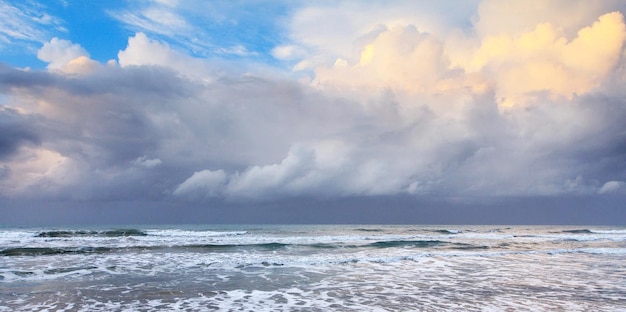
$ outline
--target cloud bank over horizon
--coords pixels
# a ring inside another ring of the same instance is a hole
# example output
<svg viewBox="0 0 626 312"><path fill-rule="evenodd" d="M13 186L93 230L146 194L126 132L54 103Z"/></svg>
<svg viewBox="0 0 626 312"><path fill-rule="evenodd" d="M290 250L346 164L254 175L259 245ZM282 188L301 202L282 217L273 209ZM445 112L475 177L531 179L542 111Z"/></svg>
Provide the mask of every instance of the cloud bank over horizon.
<svg viewBox="0 0 626 312"><path fill-rule="evenodd" d="M96 59L78 42L32 30L29 34L10 31L26 21L25 13L0 26L0 41L4 46L17 39L43 41L34 53L46 68L30 69L0 63L0 197L7 199L134 200L263 202L300 197L337 198L372 196L396 196L471 198L598 195L626 196L626 40L625 5L619 1L469 1L449 12L448 4L414 1L353 3L304 2L285 10L269 31L281 30L261 48L230 38L223 46L205 30L194 37L195 29L203 29L202 16L190 15L203 1L147 1L145 7L105 11L132 33L113 59ZM243 26L249 17L231 7L208 10L215 23ZM48 23L63 24L51 16ZM2 1L2 6L20 9Z"/></svg>

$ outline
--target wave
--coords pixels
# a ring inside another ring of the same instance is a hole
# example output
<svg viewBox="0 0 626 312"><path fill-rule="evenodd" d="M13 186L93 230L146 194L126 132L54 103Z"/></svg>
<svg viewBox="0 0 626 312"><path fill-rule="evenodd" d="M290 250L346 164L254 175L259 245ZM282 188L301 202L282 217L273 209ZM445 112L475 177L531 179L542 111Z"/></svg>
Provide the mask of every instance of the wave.
<svg viewBox="0 0 626 312"><path fill-rule="evenodd" d="M597 234L626 234L626 230L590 230L592 233Z"/></svg>
<svg viewBox="0 0 626 312"><path fill-rule="evenodd" d="M359 229L355 229L354 231L361 232L383 232L383 230L382 229L378 229L362 228L357 228Z"/></svg>
<svg viewBox="0 0 626 312"><path fill-rule="evenodd" d="M430 232L438 233L443 234L459 234L463 232L459 230L441 229L437 229L439 230L430 230Z"/></svg>
<svg viewBox="0 0 626 312"><path fill-rule="evenodd" d="M173 229L169 229L165 230L147 230L146 233L150 236L178 237L211 237L232 236L245 235L249 233L246 231L196 231Z"/></svg>
<svg viewBox="0 0 626 312"><path fill-rule="evenodd" d="M169 250L174 249L204 251L217 251L221 252L242 250L247 249L263 251L275 251L290 246L289 244L275 243L262 243L258 244L200 244L178 245L137 246L119 247L82 247L78 248L66 247L27 247L7 248L0 251L0 256L40 256L70 254L99 254L119 252Z"/></svg>
<svg viewBox="0 0 626 312"><path fill-rule="evenodd" d="M41 232L35 235L37 237L56 238L65 237L63 238L74 237L116 237L139 236L147 236L146 232L136 229L116 229L114 230L97 231L85 230L59 230L47 231Z"/></svg>
<svg viewBox="0 0 626 312"><path fill-rule="evenodd" d="M201 244L187 245L175 246L182 249L197 249L210 251L213 250L232 250L251 249L271 251L282 249L291 245L280 243L261 243L257 244Z"/></svg>
<svg viewBox="0 0 626 312"><path fill-rule="evenodd" d="M96 269L99 267L91 266L86 266L84 267L66 267L51 269L46 270L42 273L47 274L58 274L69 273L84 270L91 270Z"/></svg>
<svg viewBox="0 0 626 312"><path fill-rule="evenodd" d="M448 244L447 242L436 240L417 240L409 241L395 240L393 241L382 241L371 243L366 245L367 247L382 248L387 248L410 247L415 247L419 248L439 246L440 245Z"/></svg>
<svg viewBox="0 0 626 312"><path fill-rule="evenodd" d="M623 229L617 230L615 229L611 230L606 230L584 229L572 229L570 230L564 230L557 232L551 232L553 233L557 233L578 234L596 234L617 235L622 235L626 234L626 230L621 230Z"/></svg>
<svg viewBox="0 0 626 312"><path fill-rule="evenodd" d="M205 252L232 252L248 250L253 251L275 251L287 248L303 248L323 250L335 249L380 248L427 248L448 245L454 249L465 249L484 248L479 246L477 247L470 244L458 243L453 243L436 240L392 240L390 241L379 241L367 244L361 245L334 243L293 244L273 242L267 243L233 244L197 244L165 245L148 246L144 245L134 246L106 247L27 247L7 248L0 251L0 256L40 256L70 254L84 254L124 252L144 252L162 250L171 250Z"/></svg>
<svg viewBox="0 0 626 312"><path fill-rule="evenodd" d="M592 234L593 232L592 230L586 229L573 229L571 230L563 230L556 233L561 233L578 234Z"/></svg>
<svg viewBox="0 0 626 312"><path fill-rule="evenodd" d="M62 248L48 247L19 247L15 248L9 248L0 250L0 256L37 256L48 255L71 254L77 254L100 253L104 253L109 252L118 248L100 247L92 247L72 248L60 247Z"/></svg>
<svg viewBox="0 0 626 312"><path fill-rule="evenodd" d="M563 230L559 232L551 232L554 233L561 233L580 234L626 234L626 230L604 230L584 229L573 229L571 230Z"/></svg>
<svg viewBox="0 0 626 312"><path fill-rule="evenodd" d="M461 250L480 250L489 249L492 247L481 245L476 245L464 243L455 243L453 247L452 245L452 249Z"/></svg>
<svg viewBox="0 0 626 312"><path fill-rule="evenodd" d="M50 238L61 238L84 237L126 237L149 236L172 237L210 237L233 236L249 234L247 231L231 231L227 232L211 231L191 231L174 229L172 230L145 230L147 231L136 229L115 229L111 230L98 231L92 230L59 230L45 231L35 234L35 237Z"/></svg>

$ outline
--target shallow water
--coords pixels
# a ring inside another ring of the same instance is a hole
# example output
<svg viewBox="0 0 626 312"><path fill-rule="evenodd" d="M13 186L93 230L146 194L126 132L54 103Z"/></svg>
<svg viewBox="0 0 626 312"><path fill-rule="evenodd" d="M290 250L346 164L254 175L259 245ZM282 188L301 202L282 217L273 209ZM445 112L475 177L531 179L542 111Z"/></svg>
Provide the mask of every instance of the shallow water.
<svg viewBox="0 0 626 312"><path fill-rule="evenodd" d="M0 228L0 311L211 311L405 311L484 310L549 311L626 311L626 229L594 227L476 226L367 226L351 225L255 226L132 226L117 228Z"/></svg>

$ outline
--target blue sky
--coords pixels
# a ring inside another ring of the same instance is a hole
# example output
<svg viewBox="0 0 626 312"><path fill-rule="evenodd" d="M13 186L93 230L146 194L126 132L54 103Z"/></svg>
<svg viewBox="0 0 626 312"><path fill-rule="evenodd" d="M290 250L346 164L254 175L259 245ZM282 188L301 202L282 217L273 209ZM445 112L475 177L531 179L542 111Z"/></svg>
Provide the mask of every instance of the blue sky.
<svg viewBox="0 0 626 312"><path fill-rule="evenodd" d="M3 1L2 6L10 8L5 19L3 33L10 40L2 45L0 55L4 61L22 67L43 68L46 64L36 58L36 52L43 40L55 37L77 43L87 50L93 59L102 62L117 58L117 51L125 49L128 38L137 32L143 32L155 39L161 40L192 55L200 57L239 58L247 58L272 63L271 50L283 40L285 35L278 27L290 9L283 1L242 3L226 1L219 2L199 1L188 1L184 3L163 1L57 1L44 2L28 1Z"/></svg>
<svg viewBox="0 0 626 312"><path fill-rule="evenodd" d="M62 211L57 207L137 206L139 212L156 205L156 215L171 216L171 209L179 209L188 221L199 211L221 209L226 223L255 219L289 221L284 207L310 207L293 211L293 220L336 221L324 218L332 207L341 206L343 223L352 215L359 222L377 222L386 201L395 207L388 220L419 222L415 216L430 216L439 223L455 211L468 217L467 206L495 213L500 206L527 212L526 216L503 209L502 215L541 223L541 208L561 202L575 205L581 220L623 220L626 197L626 90L626 30L624 1L507 1L483 0L455 2L412 1L224 1L177 0L107 1L0 1L0 203L11 208L0 212L17 223ZM112 208L109 220L124 222L124 213ZM22 206L32 207L32 213L17 213ZM97 216L86 209L82 215Z"/></svg>

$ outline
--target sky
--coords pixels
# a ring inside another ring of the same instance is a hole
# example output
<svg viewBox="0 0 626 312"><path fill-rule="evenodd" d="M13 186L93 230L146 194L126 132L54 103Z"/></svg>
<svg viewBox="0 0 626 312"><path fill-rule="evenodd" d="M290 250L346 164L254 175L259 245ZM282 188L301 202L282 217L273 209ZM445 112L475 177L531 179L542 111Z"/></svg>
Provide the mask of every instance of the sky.
<svg viewBox="0 0 626 312"><path fill-rule="evenodd" d="M267 223L626 224L626 2L617 0L431 1L270 1L142 0L81 1L77 0L0 0L0 224L131 223Z"/></svg>

